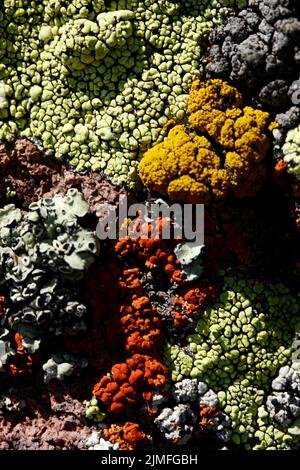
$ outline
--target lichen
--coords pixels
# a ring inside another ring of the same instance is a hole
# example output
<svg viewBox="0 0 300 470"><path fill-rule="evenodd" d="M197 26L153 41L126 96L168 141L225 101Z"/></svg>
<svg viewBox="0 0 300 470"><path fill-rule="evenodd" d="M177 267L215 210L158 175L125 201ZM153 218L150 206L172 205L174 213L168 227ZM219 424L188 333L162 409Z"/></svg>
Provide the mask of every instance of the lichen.
<svg viewBox="0 0 300 470"><path fill-rule="evenodd" d="M161 0L121 0L109 2L88 0L71 2L43 0L42 2L23 0L17 9L14 0L8 0L0 13L1 34L0 51L0 79L4 84L4 103L0 111L0 138L11 138L14 134L39 138L48 154L60 159L67 158L77 170L102 170L116 182L135 183L139 156L148 146L158 141L163 135L162 127L170 117L183 118L186 108L188 90L192 80L201 72L200 56L201 52L200 39L227 16L236 2L223 0L177 2Z"/></svg>
<svg viewBox="0 0 300 470"><path fill-rule="evenodd" d="M234 82L243 89L247 90L250 102L262 106L274 115L278 126L273 132L274 140L274 157L279 161L282 157L282 148L288 131L297 127L300 117L299 99L300 87L299 35L300 31L300 9L298 0L249 0L247 7L226 20L212 31L209 36L205 70L207 78L220 78ZM293 156L289 156L287 162L293 175L297 170L293 160ZM292 131L293 136L298 131ZM293 153L291 148L287 153Z"/></svg>
<svg viewBox="0 0 300 470"><path fill-rule="evenodd" d="M61 353L54 353L51 357L43 366L44 376L44 380L46 383L53 379L62 380L66 377L68 377L79 371L83 368L87 367L88 363L85 359L77 357L71 354Z"/></svg>
<svg viewBox="0 0 300 470"><path fill-rule="evenodd" d="M265 174L265 159L270 143L268 136L269 115L265 112L243 105L241 94L227 83L220 80L212 80L205 82L195 81L192 86L189 98L188 109L188 124L177 125L171 129L168 136L163 142L156 145L145 153L139 167L140 176L147 189L167 196L172 200L178 200L191 203L207 203L223 200L230 194L240 197L251 196L257 192Z"/></svg>
<svg viewBox="0 0 300 470"><path fill-rule="evenodd" d="M1 270L0 283L8 289L10 298L5 314L10 326L16 328L22 336L31 338L31 342L43 332L54 332L57 336L64 332L73 334L77 331L86 328L83 319L87 309L80 301L78 290L75 286L76 282L83 278L84 273L93 262L99 250L99 245L94 233L80 225L80 219L88 213L88 206L81 193L75 189L70 189L66 196L58 194L51 198L45 198L31 204L27 212L23 212L12 204L6 206L0 210L0 260Z"/></svg>
<svg viewBox="0 0 300 470"><path fill-rule="evenodd" d="M294 129L290 130L287 135L285 142L282 148L284 158L284 162L286 163L288 171L294 178L298 183L300 180L300 125Z"/></svg>
<svg viewBox="0 0 300 470"><path fill-rule="evenodd" d="M232 418L233 442L241 444L246 448L271 449L298 448L299 442L297 433L286 432L274 414L266 412L266 406L270 408L269 388L282 367L291 365L295 333L299 327L300 300L299 296L295 296L282 284L275 285L227 275L224 279L224 289L219 299L213 306L206 309L197 324L195 331L188 339L189 347L183 348L175 344L167 346L163 357L171 372L172 381L178 382L185 377L196 378L207 383L214 391L218 392L218 398L224 410ZM290 401L292 407L293 394Z"/></svg>
<svg viewBox="0 0 300 470"><path fill-rule="evenodd" d="M272 109L273 112L282 115L280 121L284 120L284 127L289 127L289 121L293 122L297 113L299 119L299 108L295 102L299 92L299 33L300 29L299 14L299 3L294 0L249 0L248 7L238 13L213 30L209 37L208 56L206 71L209 77L216 77L229 80L233 80L249 90L250 98ZM283 119L286 112L286 118L290 119Z"/></svg>

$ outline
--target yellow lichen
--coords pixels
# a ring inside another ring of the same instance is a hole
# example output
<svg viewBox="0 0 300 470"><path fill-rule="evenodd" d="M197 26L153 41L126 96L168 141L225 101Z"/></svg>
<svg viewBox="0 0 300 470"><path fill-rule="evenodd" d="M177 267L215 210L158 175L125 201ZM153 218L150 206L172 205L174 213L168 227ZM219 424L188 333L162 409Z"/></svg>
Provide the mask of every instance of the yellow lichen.
<svg viewBox="0 0 300 470"><path fill-rule="evenodd" d="M230 192L239 197L252 196L257 192L265 174L265 159L270 144L268 136L269 114L248 106L243 107L241 94L233 87L221 80L210 80L203 83L198 80L193 83L190 94L188 106L188 117L186 125L177 125L171 128L166 139L146 152L140 164L140 176L144 184L149 190L163 194L173 200L179 200L192 203L208 203L214 200L223 200Z"/></svg>

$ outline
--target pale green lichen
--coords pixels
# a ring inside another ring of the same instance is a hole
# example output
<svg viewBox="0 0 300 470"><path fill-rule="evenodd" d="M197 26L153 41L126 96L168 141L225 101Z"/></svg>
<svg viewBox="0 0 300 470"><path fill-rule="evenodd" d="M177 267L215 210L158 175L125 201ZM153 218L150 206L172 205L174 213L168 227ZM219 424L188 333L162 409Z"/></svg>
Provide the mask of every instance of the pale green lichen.
<svg viewBox="0 0 300 470"><path fill-rule="evenodd" d="M181 350L179 346L167 343L164 349L163 358L164 362L170 367L170 372L172 381L177 382L181 381L185 376L190 376L193 366L193 358L182 350Z"/></svg>
<svg viewBox="0 0 300 470"><path fill-rule="evenodd" d="M282 283L276 285L229 276L225 276L224 290L219 299L212 307L205 310L197 324L194 334L188 338L189 346L167 345L164 358L170 369L172 380L176 382L187 376L204 381L217 392L221 405L232 420L233 442L241 444L247 449L285 449L299 446L299 425L295 422L287 429L272 419L265 406L270 386L282 366L291 365L293 359L294 341L299 329L300 309L300 296L295 296Z"/></svg>
<svg viewBox="0 0 300 470"><path fill-rule="evenodd" d="M89 401L84 401L83 404L85 405L86 409L86 417L98 423L102 422L105 418L106 416L104 412L100 410L98 400L94 397Z"/></svg>
<svg viewBox="0 0 300 470"><path fill-rule="evenodd" d="M274 423L270 418L264 404L265 398L265 390L240 384L232 385L224 392L219 392L218 398L225 411L232 419L232 441L237 444L241 444L248 450L278 450L297 449L299 445L299 437L288 429L282 427Z"/></svg>
<svg viewBox="0 0 300 470"><path fill-rule="evenodd" d="M46 383L54 379L60 380L61 381L77 372L81 369L87 367L88 363L86 359L74 356L74 355L66 353L54 353L51 357L43 366L44 376L44 380Z"/></svg>
<svg viewBox="0 0 300 470"><path fill-rule="evenodd" d="M288 132L287 137L282 149L283 150L284 160L287 165L289 174L293 175L297 181L300 181L300 124L298 127Z"/></svg>
<svg viewBox="0 0 300 470"><path fill-rule="evenodd" d="M122 0L107 2L100 0L55 1L45 0L40 2L7 0L0 14L0 79L4 84L5 99L0 109L0 138L11 138L14 134L39 138L47 152L58 159L67 158L77 170L102 170L117 183L128 181L132 185L136 179L138 160L144 151L163 137L164 132L162 128L169 118L181 119L185 113L190 84L201 72L200 56L201 52L200 39L231 12L230 6L244 6L245 1L214 0L177 2L166 0Z"/></svg>

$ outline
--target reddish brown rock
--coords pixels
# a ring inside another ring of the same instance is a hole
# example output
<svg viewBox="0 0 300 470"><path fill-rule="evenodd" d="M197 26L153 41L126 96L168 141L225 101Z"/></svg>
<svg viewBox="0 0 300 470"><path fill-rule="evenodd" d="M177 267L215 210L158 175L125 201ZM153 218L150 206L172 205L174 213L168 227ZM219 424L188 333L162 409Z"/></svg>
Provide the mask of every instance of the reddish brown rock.
<svg viewBox="0 0 300 470"><path fill-rule="evenodd" d="M84 195L89 205L91 212L100 218L102 217L104 204L110 208L118 206L120 195L128 197L128 203L132 202L133 198L131 194L123 187L117 187L111 183L102 175L97 173L83 174L75 173L64 166L48 158L38 149L37 145L27 139L19 139L12 143L0 143L0 203L5 204L11 202L16 202L22 209L27 209L30 203L35 201L44 196L53 194L59 192L65 193L69 188L74 187L81 191Z"/></svg>
<svg viewBox="0 0 300 470"><path fill-rule="evenodd" d="M26 139L20 139L12 143L4 143L0 144L0 201L7 202L7 192L15 193L17 199L23 208L26 208L31 202L35 201L51 190L51 188L57 184L60 178L60 166L43 157L34 143Z"/></svg>
<svg viewBox="0 0 300 470"><path fill-rule="evenodd" d="M97 428L85 420L85 409L79 397L70 396L67 384L54 384L47 387L43 386L36 391L34 387L19 386L18 390L10 391L8 400L13 404L7 411L1 407L0 414L0 450L87 450L86 442L91 433Z"/></svg>

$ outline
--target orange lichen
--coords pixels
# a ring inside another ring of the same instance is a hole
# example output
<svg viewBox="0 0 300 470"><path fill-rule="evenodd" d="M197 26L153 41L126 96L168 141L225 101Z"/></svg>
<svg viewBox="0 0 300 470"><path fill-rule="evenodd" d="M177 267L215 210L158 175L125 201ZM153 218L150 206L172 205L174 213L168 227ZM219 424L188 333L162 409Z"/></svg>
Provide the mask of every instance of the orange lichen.
<svg viewBox="0 0 300 470"><path fill-rule="evenodd" d="M209 203L213 200L223 200L230 192L238 197L251 196L256 193L265 175L265 159L270 143L268 136L269 114L247 106L243 107L241 95L237 90L221 80L210 80L203 83L198 80L193 83L190 94L188 106L188 124L172 127L166 139L147 151L141 161L139 169L141 179L146 187L152 191L168 196L172 200L179 200L189 203Z"/></svg>
<svg viewBox="0 0 300 470"><path fill-rule="evenodd" d="M134 237L129 235L119 240L116 244L115 249L117 254L124 259L128 259L138 265L140 269L144 269L152 271L156 273L161 272L165 274L171 283L182 283L184 278L180 271L180 264L172 250L172 243L168 243L162 239L163 231L166 230L166 225L170 223L170 219L160 217L154 222L156 224L145 222L141 219L137 221L135 226L140 236Z"/></svg>
<svg viewBox="0 0 300 470"><path fill-rule="evenodd" d="M157 314L156 309L151 306L150 299L146 296L139 297L134 294L131 299L131 305L122 305L120 309L121 319L121 326L124 333L126 335L125 346L126 351L133 353L148 353L156 349L160 340L160 328L161 322Z"/></svg>
<svg viewBox="0 0 300 470"><path fill-rule="evenodd" d="M14 336L14 341L17 348L15 353L10 360L9 366L9 370L12 376L19 377L27 375L32 373L32 369L33 361L32 356L29 355L27 351L22 344L22 337L18 332Z"/></svg>
<svg viewBox="0 0 300 470"><path fill-rule="evenodd" d="M199 412L200 418L199 425L203 430L209 426L210 422L211 419L221 414L221 412L215 407L204 405L200 405L200 414Z"/></svg>
<svg viewBox="0 0 300 470"><path fill-rule="evenodd" d="M154 223L145 222L140 215L135 222L135 230L140 236L133 236L128 220L129 235L118 241L115 246L115 252L126 266L119 276L119 286L122 292L121 305L118 309L125 353L133 355L124 362L116 364L111 368L110 373L102 377L94 387L93 394L111 414L121 414L142 403L149 414L153 412L151 405L152 396L156 388L163 389L167 382L167 368L158 359L157 352L161 337L161 319L156 309L151 303L150 299L143 290L142 279L145 273L161 274L171 284L176 282L180 285L184 283L184 278L180 270L180 264L174 254L173 249L177 241L167 243L162 236L165 225L169 220L160 216ZM153 229L155 229L155 236L153 236Z"/></svg>
<svg viewBox="0 0 300 470"><path fill-rule="evenodd" d="M144 449L149 447L150 441L150 437L140 430L140 426L136 423L126 422L122 425L112 424L110 427L103 430L103 434L105 438L109 440L113 444L118 444L120 450L131 450Z"/></svg>
<svg viewBox="0 0 300 470"><path fill-rule="evenodd" d="M149 401L152 397L155 388L160 388L167 384L167 368L157 360L149 356L139 354L135 354L124 363L116 364L111 368L111 373L105 376L94 386L93 393L112 414L119 414L128 411L132 406L136 405L143 400Z"/></svg>
<svg viewBox="0 0 300 470"><path fill-rule="evenodd" d="M285 160L279 160L276 165L275 167L275 171L277 175L280 175L286 172L287 170L287 164L283 161Z"/></svg>
<svg viewBox="0 0 300 470"><path fill-rule="evenodd" d="M168 120L163 126L163 130L167 132L173 127L176 126L176 121L172 118Z"/></svg>
<svg viewBox="0 0 300 470"><path fill-rule="evenodd" d="M196 313L208 302L216 298L217 296L217 289L213 286L198 283L198 285L192 288L188 288L188 290L180 296L176 297L174 304L174 311L172 312L172 316L175 326L179 328L185 325L188 321L190 317Z"/></svg>
<svg viewBox="0 0 300 470"><path fill-rule="evenodd" d="M142 274L138 268L125 269L120 277L119 284L122 287L124 295L124 300L119 310L121 318L120 323L121 329L125 338L125 350L130 353L149 353L157 349L161 337L161 333L160 329L161 321L157 313L156 309L152 307L149 297L143 294L142 284L139 278Z"/></svg>
<svg viewBox="0 0 300 470"><path fill-rule="evenodd" d="M124 289L127 289L136 293L141 293L142 291L142 284L139 278L140 274L140 272L139 268L133 268L131 269L125 269L120 277L119 281L119 285Z"/></svg>

